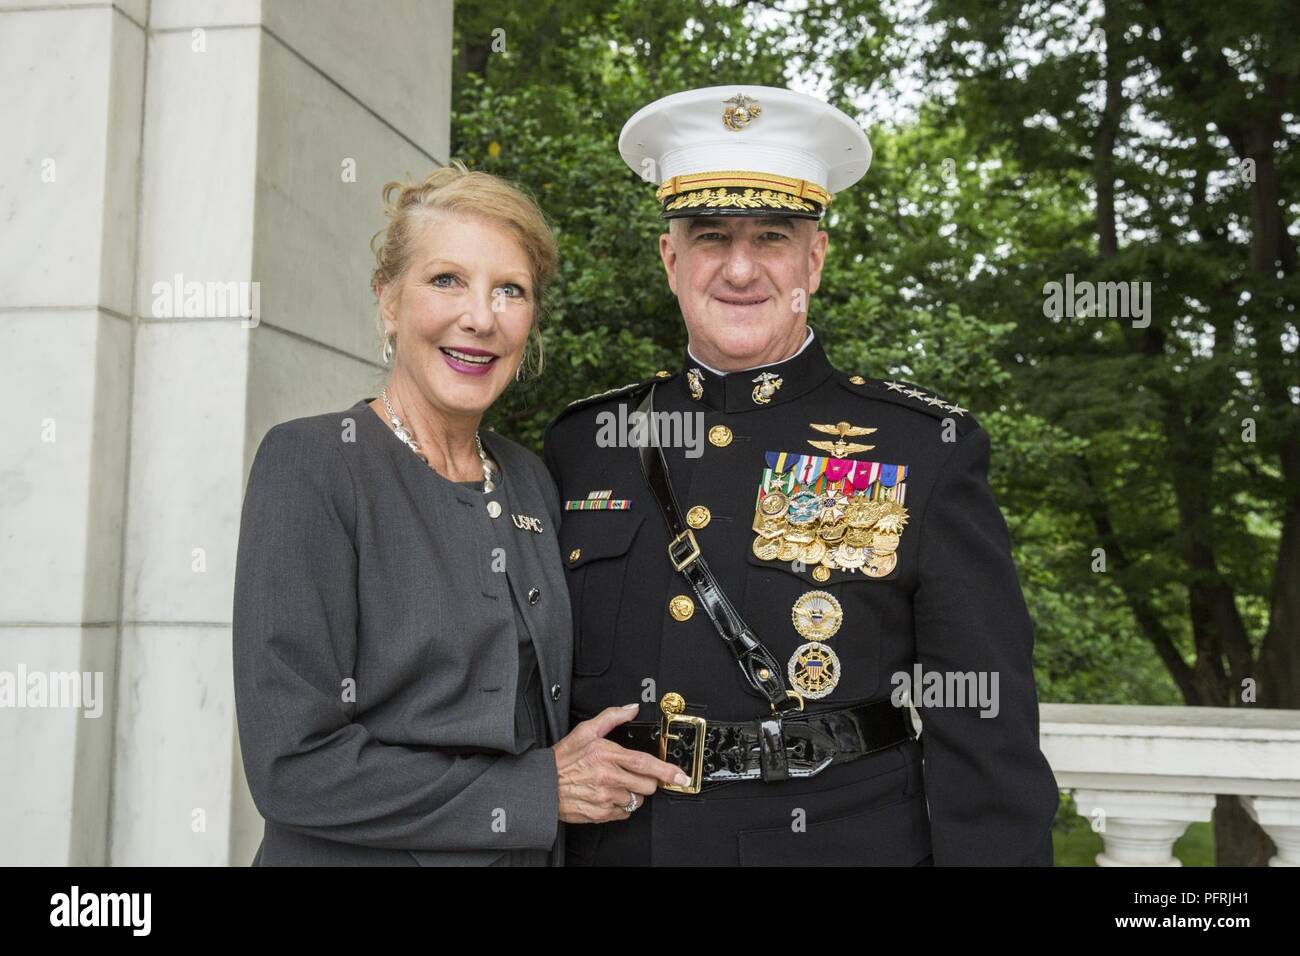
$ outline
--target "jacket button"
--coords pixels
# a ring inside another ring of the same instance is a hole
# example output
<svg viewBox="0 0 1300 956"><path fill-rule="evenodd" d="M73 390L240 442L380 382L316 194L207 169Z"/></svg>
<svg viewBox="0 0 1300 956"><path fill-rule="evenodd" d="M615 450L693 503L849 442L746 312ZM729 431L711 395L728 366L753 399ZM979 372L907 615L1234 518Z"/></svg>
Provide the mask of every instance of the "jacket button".
<svg viewBox="0 0 1300 956"><path fill-rule="evenodd" d="M528 595L528 600L531 606L537 604L540 597L540 590L535 587L529 590Z"/></svg>
<svg viewBox="0 0 1300 956"><path fill-rule="evenodd" d="M487 511L490 517L495 518L500 516L502 509L500 503L496 501L490 501L487 505Z"/></svg>
<svg viewBox="0 0 1300 956"><path fill-rule="evenodd" d="M696 530L704 528L710 522L711 514L707 507L701 505L697 505L690 508L686 516L686 521L691 528Z"/></svg>
<svg viewBox="0 0 1300 956"><path fill-rule="evenodd" d="M724 425L715 425L709 430L708 437L710 442L717 447L726 447L733 441L733 434L731 429Z"/></svg>
<svg viewBox="0 0 1300 956"><path fill-rule="evenodd" d="M561 685L558 683L552 685L551 690L551 699L554 701L559 701L561 694Z"/></svg>
<svg viewBox="0 0 1300 956"><path fill-rule="evenodd" d="M688 620L693 616L695 608L694 603L690 597L680 594L673 597L669 603L669 611L671 616L678 622L684 622Z"/></svg>
<svg viewBox="0 0 1300 956"><path fill-rule="evenodd" d="M570 552L569 557L570 564L578 561L581 556L582 552L581 548L575 548Z"/></svg>

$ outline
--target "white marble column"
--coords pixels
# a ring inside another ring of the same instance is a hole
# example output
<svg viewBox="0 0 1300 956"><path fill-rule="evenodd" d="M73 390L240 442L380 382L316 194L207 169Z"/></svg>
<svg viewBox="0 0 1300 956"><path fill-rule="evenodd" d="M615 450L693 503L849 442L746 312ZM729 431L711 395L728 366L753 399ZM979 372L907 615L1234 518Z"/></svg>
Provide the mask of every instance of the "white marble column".
<svg viewBox="0 0 1300 956"><path fill-rule="evenodd" d="M122 531L127 476L138 175L145 60L145 0L117 4L3 2L0 9L0 138L0 407L0 683L23 680L17 696L0 707L0 766L5 767L5 785L0 788L0 864L102 864L107 860L110 779L120 614ZM87 675L86 688L103 687L98 716L85 707L32 705L23 692L60 675Z"/></svg>
<svg viewBox="0 0 1300 956"><path fill-rule="evenodd" d="M451 10L450 0L393 0L371 5L325 0L145 0L95 4L0 0L0 79L25 92L0 104L0 222L0 395L8 412L0 421L0 574L0 669L102 671L108 706L98 720L68 710L0 709L0 763L21 770L0 793L0 863L248 864L262 829L243 780L233 707L230 630L234 561L243 488L253 453L268 427L282 420L339 409L376 392L379 376L368 241L381 224L380 189L388 179L422 175L448 159ZM191 315L160 292L179 277L183 288L257 282L257 319L206 307Z"/></svg>

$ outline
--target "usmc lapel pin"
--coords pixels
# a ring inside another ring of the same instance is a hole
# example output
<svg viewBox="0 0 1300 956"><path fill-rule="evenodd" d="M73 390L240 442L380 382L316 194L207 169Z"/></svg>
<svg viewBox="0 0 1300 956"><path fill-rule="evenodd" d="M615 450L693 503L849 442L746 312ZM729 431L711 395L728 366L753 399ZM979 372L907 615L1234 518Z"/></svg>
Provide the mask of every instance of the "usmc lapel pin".
<svg viewBox="0 0 1300 956"><path fill-rule="evenodd" d="M534 532L539 534L543 533L543 528L540 519L530 516L512 513L511 517L515 526L520 529Z"/></svg>

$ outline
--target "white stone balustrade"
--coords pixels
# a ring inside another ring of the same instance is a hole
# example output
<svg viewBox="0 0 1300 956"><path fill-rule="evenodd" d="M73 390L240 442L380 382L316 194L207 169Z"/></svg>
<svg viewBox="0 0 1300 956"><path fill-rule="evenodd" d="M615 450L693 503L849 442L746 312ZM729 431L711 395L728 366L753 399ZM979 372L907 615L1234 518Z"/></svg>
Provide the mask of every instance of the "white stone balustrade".
<svg viewBox="0 0 1300 956"><path fill-rule="evenodd" d="M1041 708L1040 740L1061 789L1072 792L1079 814L1089 819L1104 841L1104 851L1096 857L1099 866L1179 866L1171 848L1192 821L1211 821L1216 795L1235 795L1279 848L1270 866L1300 866L1300 711L1242 707L1234 708L1045 704Z"/></svg>

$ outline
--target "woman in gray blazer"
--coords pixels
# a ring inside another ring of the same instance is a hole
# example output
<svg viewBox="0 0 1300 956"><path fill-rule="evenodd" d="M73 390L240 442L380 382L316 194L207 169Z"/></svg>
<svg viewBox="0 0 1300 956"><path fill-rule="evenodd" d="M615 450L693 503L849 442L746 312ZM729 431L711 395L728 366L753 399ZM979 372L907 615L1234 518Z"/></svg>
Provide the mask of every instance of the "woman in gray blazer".
<svg viewBox="0 0 1300 956"><path fill-rule="evenodd" d="M528 364L540 364L541 293L556 268L555 242L534 202L504 180L458 165L439 170L420 183L392 184L385 189L389 223L378 248L373 282L390 373L379 398L359 401L351 409L285 423L270 430L254 458L242 518L234 599L234 677L242 757L254 801L267 822L255 864L559 865L561 823L596 823L627 818L659 784L681 780L680 771L603 738L637 707L613 708L569 730L568 717L572 622L556 534L561 514L553 481L539 458L479 426L484 412ZM528 342L537 341L537 362L528 362Z"/></svg>

